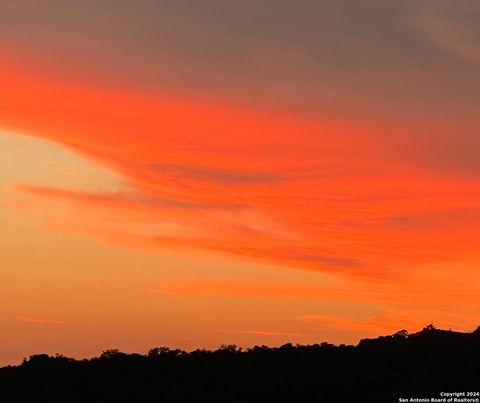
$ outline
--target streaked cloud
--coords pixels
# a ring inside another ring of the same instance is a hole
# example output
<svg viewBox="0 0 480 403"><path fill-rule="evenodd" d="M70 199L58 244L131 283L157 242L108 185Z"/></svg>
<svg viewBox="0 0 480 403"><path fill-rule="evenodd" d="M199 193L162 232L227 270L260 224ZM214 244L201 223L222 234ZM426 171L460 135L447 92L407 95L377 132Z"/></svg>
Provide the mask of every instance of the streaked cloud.
<svg viewBox="0 0 480 403"><path fill-rule="evenodd" d="M26 317L22 316L18 316L17 319L24 322L28 323L37 324L65 324L68 322L61 320L50 319L34 318Z"/></svg>
<svg viewBox="0 0 480 403"><path fill-rule="evenodd" d="M284 332L269 330L248 329L244 330L231 330L221 329L220 332L245 334L257 336L276 337L280 337L278 336L285 337L283 336L292 337L300 337L304 336L304 335L300 333L288 332Z"/></svg>
<svg viewBox="0 0 480 403"><path fill-rule="evenodd" d="M470 321L471 311L462 307L440 306L417 307L413 304L404 306L400 305L383 306L384 312L380 315L376 315L366 316L360 319L356 319L326 314L306 314L298 316L298 321L310 329L315 328L334 329L349 332L358 332L375 335L380 334L391 334L400 330L405 329L412 332L420 330L429 324L432 323L441 328L446 328L457 329L465 331L473 331L476 324ZM466 326L465 327L465 323L470 323Z"/></svg>
<svg viewBox="0 0 480 403"><path fill-rule="evenodd" d="M258 172L238 171L207 167L194 167L171 165L157 164L152 167L157 171L181 179L183 178L193 180L235 185L248 184L262 184L282 180L281 175L273 173L263 172Z"/></svg>
<svg viewBox="0 0 480 403"><path fill-rule="evenodd" d="M445 1L424 0L418 2L414 16L413 21L419 30L423 31L431 41L441 49L446 51L468 63L480 64L480 30L478 24L478 15L480 11L480 6L477 1L467 0Z"/></svg>

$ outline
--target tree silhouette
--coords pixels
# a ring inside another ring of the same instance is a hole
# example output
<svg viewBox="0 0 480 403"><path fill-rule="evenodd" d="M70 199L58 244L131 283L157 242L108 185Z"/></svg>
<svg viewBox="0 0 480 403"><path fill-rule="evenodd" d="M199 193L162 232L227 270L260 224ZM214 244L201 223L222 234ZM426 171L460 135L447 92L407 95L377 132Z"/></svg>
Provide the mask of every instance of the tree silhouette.
<svg viewBox="0 0 480 403"><path fill-rule="evenodd" d="M285 344L279 347L256 346L245 350L233 345L223 345L215 351L200 349L188 353L182 350L165 347L152 348L146 355L124 353L116 349L104 350L100 356L92 359L76 360L60 355L50 356L43 354L31 356L18 366L0 368L0 402L195 402L347 402L357 401L380 402L398 402L400 397L437 397L440 390L477 391L480 386L480 326L471 334L438 329L432 323L417 333L409 334L407 330L401 330L391 335L361 340L357 346L337 345L326 343L307 345Z"/></svg>

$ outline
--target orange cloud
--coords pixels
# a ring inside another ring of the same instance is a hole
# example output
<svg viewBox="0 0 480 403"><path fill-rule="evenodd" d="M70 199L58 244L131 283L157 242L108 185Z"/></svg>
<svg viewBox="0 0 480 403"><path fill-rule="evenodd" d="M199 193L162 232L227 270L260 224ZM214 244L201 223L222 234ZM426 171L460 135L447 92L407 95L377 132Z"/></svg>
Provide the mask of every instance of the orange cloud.
<svg viewBox="0 0 480 403"><path fill-rule="evenodd" d="M424 267L416 273L397 278L395 282L387 281L375 281L370 278L352 278L329 284L287 283L273 282L192 281L180 282L166 284L153 290L154 293L161 293L173 296L222 296L275 299L320 300L337 300L373 302L381 304L404 303L420 306L436 304L443 304L447 298L450 304L470 304L475 302L480 289L476 280L477 274L474 267L462 268L456 268L461 275L455 279L449 279L449 268L436 267L430 268Z"/></svg>
<svg viewBox="0 0 480 403"><path fill-rule="evenodd" d="M178 298L190 296L245 298L274 300L307 301L317 301L325 304L323 311L300 314L297 319L307 333L321 333L325 331L339 331L358 335L358 337L391 333L404 328L411 330L420 329L432 321L440 327L464 330L470 330L476 327L480 318L478 314L479 304L477 296L480 291L478 284L478 276L473 268L461 269L456 280L449 279L450 273L449 268L425 268L404 278L397 278L395 282L353 278L332 283L321 284L274 282L192 281L166 284L152 291ZM351 305L351 312L347 315L337 312L330 312L332 303ZM374 313L363 313L362 303L376 308Z"/></svg>
<svg viewBox="0 0 480 403"><path fill-rule="evenodd" d="M375 335L382 334L389 334L404 329L411 331L416 331L421 329L430 323L432 323L441 328L450 328L465 331L471 331L477 327L477 323L472 317L472 311L463 307L456 306L455 309L447 305L419 307L412 304L391 304L382 306L383 314L366 316L360 319L355 319L331 315L332 314L303 314L298 317L298 321L310 329L332 329L353 332L367 333ZM474 309L478 309L478 305Z"/></svg>
<svg viewBox="0 0 480 403"><path fill-rule="evenodd" d="M230 333L237 333L250 335L261 336L274 337L279 336L300 337L305 335L298 333L286 332L282 332L267 330L221 330L219 331Z"/></svg>
<svg viewBox="0 0 480 403"><path fill-rule="evenodd" d="M47 188L29 184L19 185L17 189L55 204L64 203L70 206L70 212L48 222L49 228L81 233L124 246L149 248L202 249L295 268L327 271L346 276L394 279L415 266L440 262L473 261L479 258L477 229L480 223L480 212L475 200L480 194L480 184L476 178L440 175L420 164L415 148L412 153L399 139L412 130L443 131L435 126L401 125L369 119L283 114L182 94L130 91L120 93L112 89L83 85L58 77L42 76L8 62L0 68L2 89L0 126L49 139L116 171L124 177L124 189L114 193L90 193L80 190ZM399 158L397 150L405 153L407 164Z"/></svg>
<svg viewBox="0 0 480 403"><path fill-rule="evenodd" d="M154 293L162 293L173 296L226 296L256 298L303 299L322 299L337 298L340 296L348 296L348 291L342 291L338 287L316 286L305 284L260 283L213 281L207 282L201 281L199 282L188 282L169 284L153 290Z"/></svg>
<svg viewBox="0 0 480 403"><path fill-rule="evenodd" d="M24 322L36 324L66 324L67 322L62 320L44 319L34 318L19 316L18 315L17 319Z"/></svg>

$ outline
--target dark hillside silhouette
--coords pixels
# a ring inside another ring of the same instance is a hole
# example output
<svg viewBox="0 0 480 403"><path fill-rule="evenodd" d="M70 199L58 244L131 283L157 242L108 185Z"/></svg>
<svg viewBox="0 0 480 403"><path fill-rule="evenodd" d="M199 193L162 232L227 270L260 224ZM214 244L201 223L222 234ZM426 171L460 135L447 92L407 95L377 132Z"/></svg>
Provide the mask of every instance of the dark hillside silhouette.
<svg viewBox="0 0 480 403"><path fill-rule="evenodd" d="M117 350L105 350L100 357L86 360L76 360L62 356L35 355L25 360L20 366L0 368L0 402L237 402L276 402L280 401L299 402L398 402L400 397L438 397L440 391L480 391L480 328L470 334L437 329L430 325L418 333L409 334L404 329L393 335L361 340L358 346L324 344L296 345L288 344L275 348L258 346L245 350L232 346L223 346L216 351L198 350L189 353L164 347L154 348L145 355L124 353Z"/></svg>

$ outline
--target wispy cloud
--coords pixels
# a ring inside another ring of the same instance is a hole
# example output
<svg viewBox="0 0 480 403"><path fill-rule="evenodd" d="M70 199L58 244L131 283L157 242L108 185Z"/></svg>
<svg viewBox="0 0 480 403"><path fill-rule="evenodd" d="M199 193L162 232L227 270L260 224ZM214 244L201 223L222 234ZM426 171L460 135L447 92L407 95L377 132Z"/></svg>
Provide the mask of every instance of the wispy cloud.
<svg viewBox="0 0 480 403"><path fill-rule="evenodd" d="M207 209L224 210L241 208L241 205L232 204L228 205L190 202L186 201L164 198L132 191L116 192L93 192L77 191L59 188L42 186L27 184L16 184L14 189L30 194L55 199L61 199L80 202L82 203L127 210L155 208L190 209Z"/></svg>
<svg viewBox="0 0 480 403"><path fill-rule="evenodd" d="M467 0L460 0L453 2L439 2L432 0L424 0L419 2L413 9L415 10L412 16L412 21L419 31L426 33L426 37L441 49L464 61L476 64L480 64L480 46L474 38L480 33L478 26L478 20L471 18L473 14L479 10L477 3Z"/></svg>
<svg viewBox="0 0 480 403"><path fill-rule="evenodd" d="M243 330L233 330L221 329L217 331L231 333L243 334L259 336L274 337L280 336L295 337L301 337L305 335L301 333L289 332L284 332L268 330L249 329Z"/></svg>
<svg viewBox="0 0 480 403"><path fill-rule="evenodd" d="M317 286L306 284L292 284L248 282L207 281L197 281L195 282L183 282L168 284L151 291L154 293L161 293L173 296L225 296L236 297L259 298L288 299L323 299L334 298L343 295L341 289L325 286Z"/></svg>
<svg viewBox="0 0 480 403"><path fill-rule="evenodd" d="M474 268L468 266L463 268L456 266L463 275L450 280L449 265L429 268L425 267L415 273L397 277L395 281L353 277L339 281L322 284L263 281L248 282L236 281L181 281L167 283L150 291L176 297L193 296L215 296L245 298L282 299L313 301L360 301L390 306L390 304L406 304L419 308L429 306L443 306L447 297L450 304L461 306L474 303L480 288L479 284L474 281L477 275Z"/></svg>
<svg viewBox="0 0 480 403"><path fill-rule="evenodd" d="M249 184L263 184L280 181L280 180L285 179L279 174L267 172L253 172L237 170L230 170L212 167L198 167L162 164L156 164L152 167L157 171L181 179L186 179L234 185Z"/></svg>
<svg viewBox="0 0 480 403"><path fill-rule="evenodd" d="M38 324L67 324L67 322L63 320L48 319L42 318L34 318L22 316L17 316L16 319L27 323Z"/></svg>
<svg viewBox="0 0 480 403"><path fill-rule="evenodd" d="M329 314L305 314L301 315L296 319L308 329L332 329L350 332L357 332L365 334L389 334L404 329L411 331L419 330L432 322L440 327L461 330L472 330L477 326L475 320L471 317L471 313L470 309L460 306L442 305L435 304L428 306L417 306L414 304L393 304L381 305L383 313L379 315L368 315L361 318L350 318L342 316Z"/></svg>

